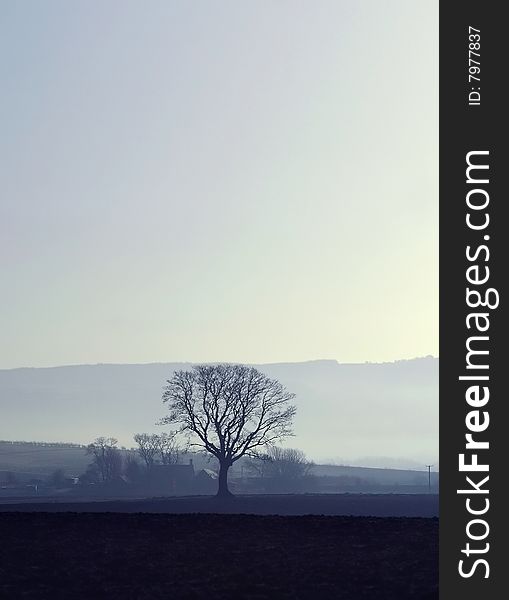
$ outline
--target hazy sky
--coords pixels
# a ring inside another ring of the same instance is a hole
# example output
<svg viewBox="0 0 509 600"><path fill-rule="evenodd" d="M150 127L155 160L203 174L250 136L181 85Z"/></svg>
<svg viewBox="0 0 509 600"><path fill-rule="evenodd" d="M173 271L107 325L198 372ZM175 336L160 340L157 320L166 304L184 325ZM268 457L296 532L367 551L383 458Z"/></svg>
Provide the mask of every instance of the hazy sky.
<svg viewBox="0 0 509 600"><path fill-rule="evenodd" d="M148 1L0 1L0 368L88 362L219 361L267 362L333 358L343 361L388 360L438 353L438 3L403 0Z"/></svg>

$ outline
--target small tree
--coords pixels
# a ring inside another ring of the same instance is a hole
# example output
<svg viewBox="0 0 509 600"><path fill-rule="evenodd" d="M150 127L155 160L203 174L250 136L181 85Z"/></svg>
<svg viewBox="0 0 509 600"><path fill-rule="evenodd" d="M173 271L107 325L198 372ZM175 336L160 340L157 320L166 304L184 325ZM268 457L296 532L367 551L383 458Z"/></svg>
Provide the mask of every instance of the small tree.
<svg viewBox="0 0 509 600"><path fill-rule="evenodd" d="M305 453L297 449L272 446L262 458L264 470L264 476L274 477L282 480L291 481L307 476L314 463L307 460Z"/></svg>
<svg viewBox="0 0 509 600"><path fill-rule="evenodd" d="M229 468L243 456L256 456L264 447L292 434L291 425L297 408L290 403L295 395L288 392L281 383L266 376L253 367L223 364L211 366L201 365L193 367L191 371L176 371L164 388L163 401L168 404L169 414L162 422L180 424L180 431L188 433L196 440L193 444L204 449L219 460L219 477L218 496L229 496L227 477Z"/></svg>
<svg viewBox="0 0 509 600"><path fill-rule="evenodd" d="M166 465L177 464L180 456L184 449L180 445L177 438L178 431L174 431L168 433L164 432L156 436L157 438L157 448L160 458L162 464Z"/></svg>
<svg viewBox="0 0 509 600"><path fill-rule="evenodd" d="M264 487L269 487L269 489L283 491L296 491L313 484L313 479L311 476L312 462L307 460L305 454L301 450L271 446L267 450L264 454L260 454L257 459L249 459L246 465L247 469L263 480Z"/></svg>
<svg viewBox="0 0 509 600"><path fill-rule="evenodd" d="M159 450L159 443L157 434L139 433L134 435L134 440L138 445L138 453L143 460L148 472L152 469L155 457Z"/></svg>
<svg viewBox="0 0 509 600"><path fill-rule="evenodd" d="M117 446L118 441L114 438L99 437L92 443L87 446L87 454L93 455L93 465L97 470L103 482L114 480L120 476L122 468L122 456Z"/></svg>

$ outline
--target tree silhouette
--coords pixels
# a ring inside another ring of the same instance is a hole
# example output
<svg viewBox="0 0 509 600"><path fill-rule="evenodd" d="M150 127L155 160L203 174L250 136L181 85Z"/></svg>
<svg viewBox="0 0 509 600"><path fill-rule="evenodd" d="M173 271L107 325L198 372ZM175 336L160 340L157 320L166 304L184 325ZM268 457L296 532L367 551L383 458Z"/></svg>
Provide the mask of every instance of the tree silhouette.
<svg viewBox="0 0 509 600"><path fill-rule="evenodd" d="M162 464L167 465L177 464L180 456L185 449L180 446L177 436L178 436L178 431L173 431L168 433L164 432L157 435L156 445L160 458Z"/></svg>
<svg viewBox="0 0 509 600"><path fill-rule="evenodd" d="M159 434L138 433L134 435L134 440L138 446L137 452L144 461L147 471L150 472L155 462L157 457L163 465L177 464L180 456L184 450L179 444L178 437L178 431L166 432Z"/></svg>
<svg viewBox="0 0 509 600"><path fill-rule="evenodd" d="M98 437L92 443L87 446L87 454L93 455L93 464L100 475L102 482L110 481L115 479L121 474L122 464L122 456L117 446L118 441L114 438Z"/></svg>
<svg viewBox="0 0 509 600"><path fill-rule="evenodd" d="M155 456L159 452L158 445L158 437L156 434L140 433L134 434L134 440L138 445L137 451L145 463L147 471L150 471L154 463Z"/></svg>
<svg viewBox="0 0 509 600"><path fill-rule="evenodd" d="M196 440L192 445L199 446L217 458L220 466L219 475L218 496L230 496L227 478L229 468L243 456L256 456L262 448L292 434L291 426L296 409L290 402L295 395L288 392L281 383L268 377L252 367L223 364L211 366L204 365L194 366L191 370L175 372L164 388L163 401L168 404L169 415L163 419L163 423L179 423L181 432L186 432Z"/></svg>
<svg viewBox="0 0 509 600"><path fill-rule="evenodd" d="M291 481L308 476L314 464L307 459L305 453L299 449L289 448L283 448L276 446L270 446L265 453L261 454L255 459L247 463L247 468L261 477L270 477L282 480Z"/></svg>
<svg viewBox="0 0 509 600"><path fill-rule="evenodd" d="M299 449L289 448L283 448L274 446L269 448L267 455L268 463L268 471L271 476L289 480L295 480L307 476L313 466L312 462L307 460L305 453Z"/></svg>

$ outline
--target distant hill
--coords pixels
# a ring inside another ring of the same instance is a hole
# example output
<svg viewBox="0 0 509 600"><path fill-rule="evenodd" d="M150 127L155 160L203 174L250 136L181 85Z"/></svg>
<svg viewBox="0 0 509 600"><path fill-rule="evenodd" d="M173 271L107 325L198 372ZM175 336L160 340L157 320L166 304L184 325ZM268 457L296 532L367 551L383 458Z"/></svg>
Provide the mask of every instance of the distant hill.
<svg viewBox="0 0 509 600"><path fill-rule="evenodd" d="M438 359L429 357L388 363L341 364L332 360L256 365L263 372L278 379L297 395L298 413L295 424L295 437L286 444L301 448L316 461L341 457L341 462L356 461L363 457L392 457L385 460L401 467L437 462L438 453ZM174 370L190 368L190 363L113 365L108 364L0 370L0 439L45 439L86 443L100 435L116 436L122 445L131 446L133 432L160 430L155 424L166 412L161 400L163 386Z"/></svg>
<svg viewBox="0 0 509 600"><path fill-rule="evenodd" d="M2 478L2 472L12 472L18 474L27 473L26 479L31 479L31 476L38 477L46 476L52 473L57 469L63 469L67 475L77 476L84 472L90 462L90 456L86 456L86 448L77 446L60 446L53 444L47 445L0 441L0 482Z"/></svg>

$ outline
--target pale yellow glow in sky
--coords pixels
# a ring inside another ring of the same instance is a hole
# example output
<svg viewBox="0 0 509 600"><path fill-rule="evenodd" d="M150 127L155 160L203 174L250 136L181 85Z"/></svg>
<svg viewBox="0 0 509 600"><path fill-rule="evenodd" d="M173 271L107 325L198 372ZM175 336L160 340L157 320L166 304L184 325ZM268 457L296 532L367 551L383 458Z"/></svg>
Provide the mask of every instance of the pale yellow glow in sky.
<svg viewBox="0 0 509 600"><path fill-rule="evenodd" d="M269 362L332 358L342 361L384 361L438 353L438 2L378 1L281 1L268 3L222 1L127 3L58 2L2 4L0 19L1 138L0 143L0 368L105 362L194 361Z"/></svg>

